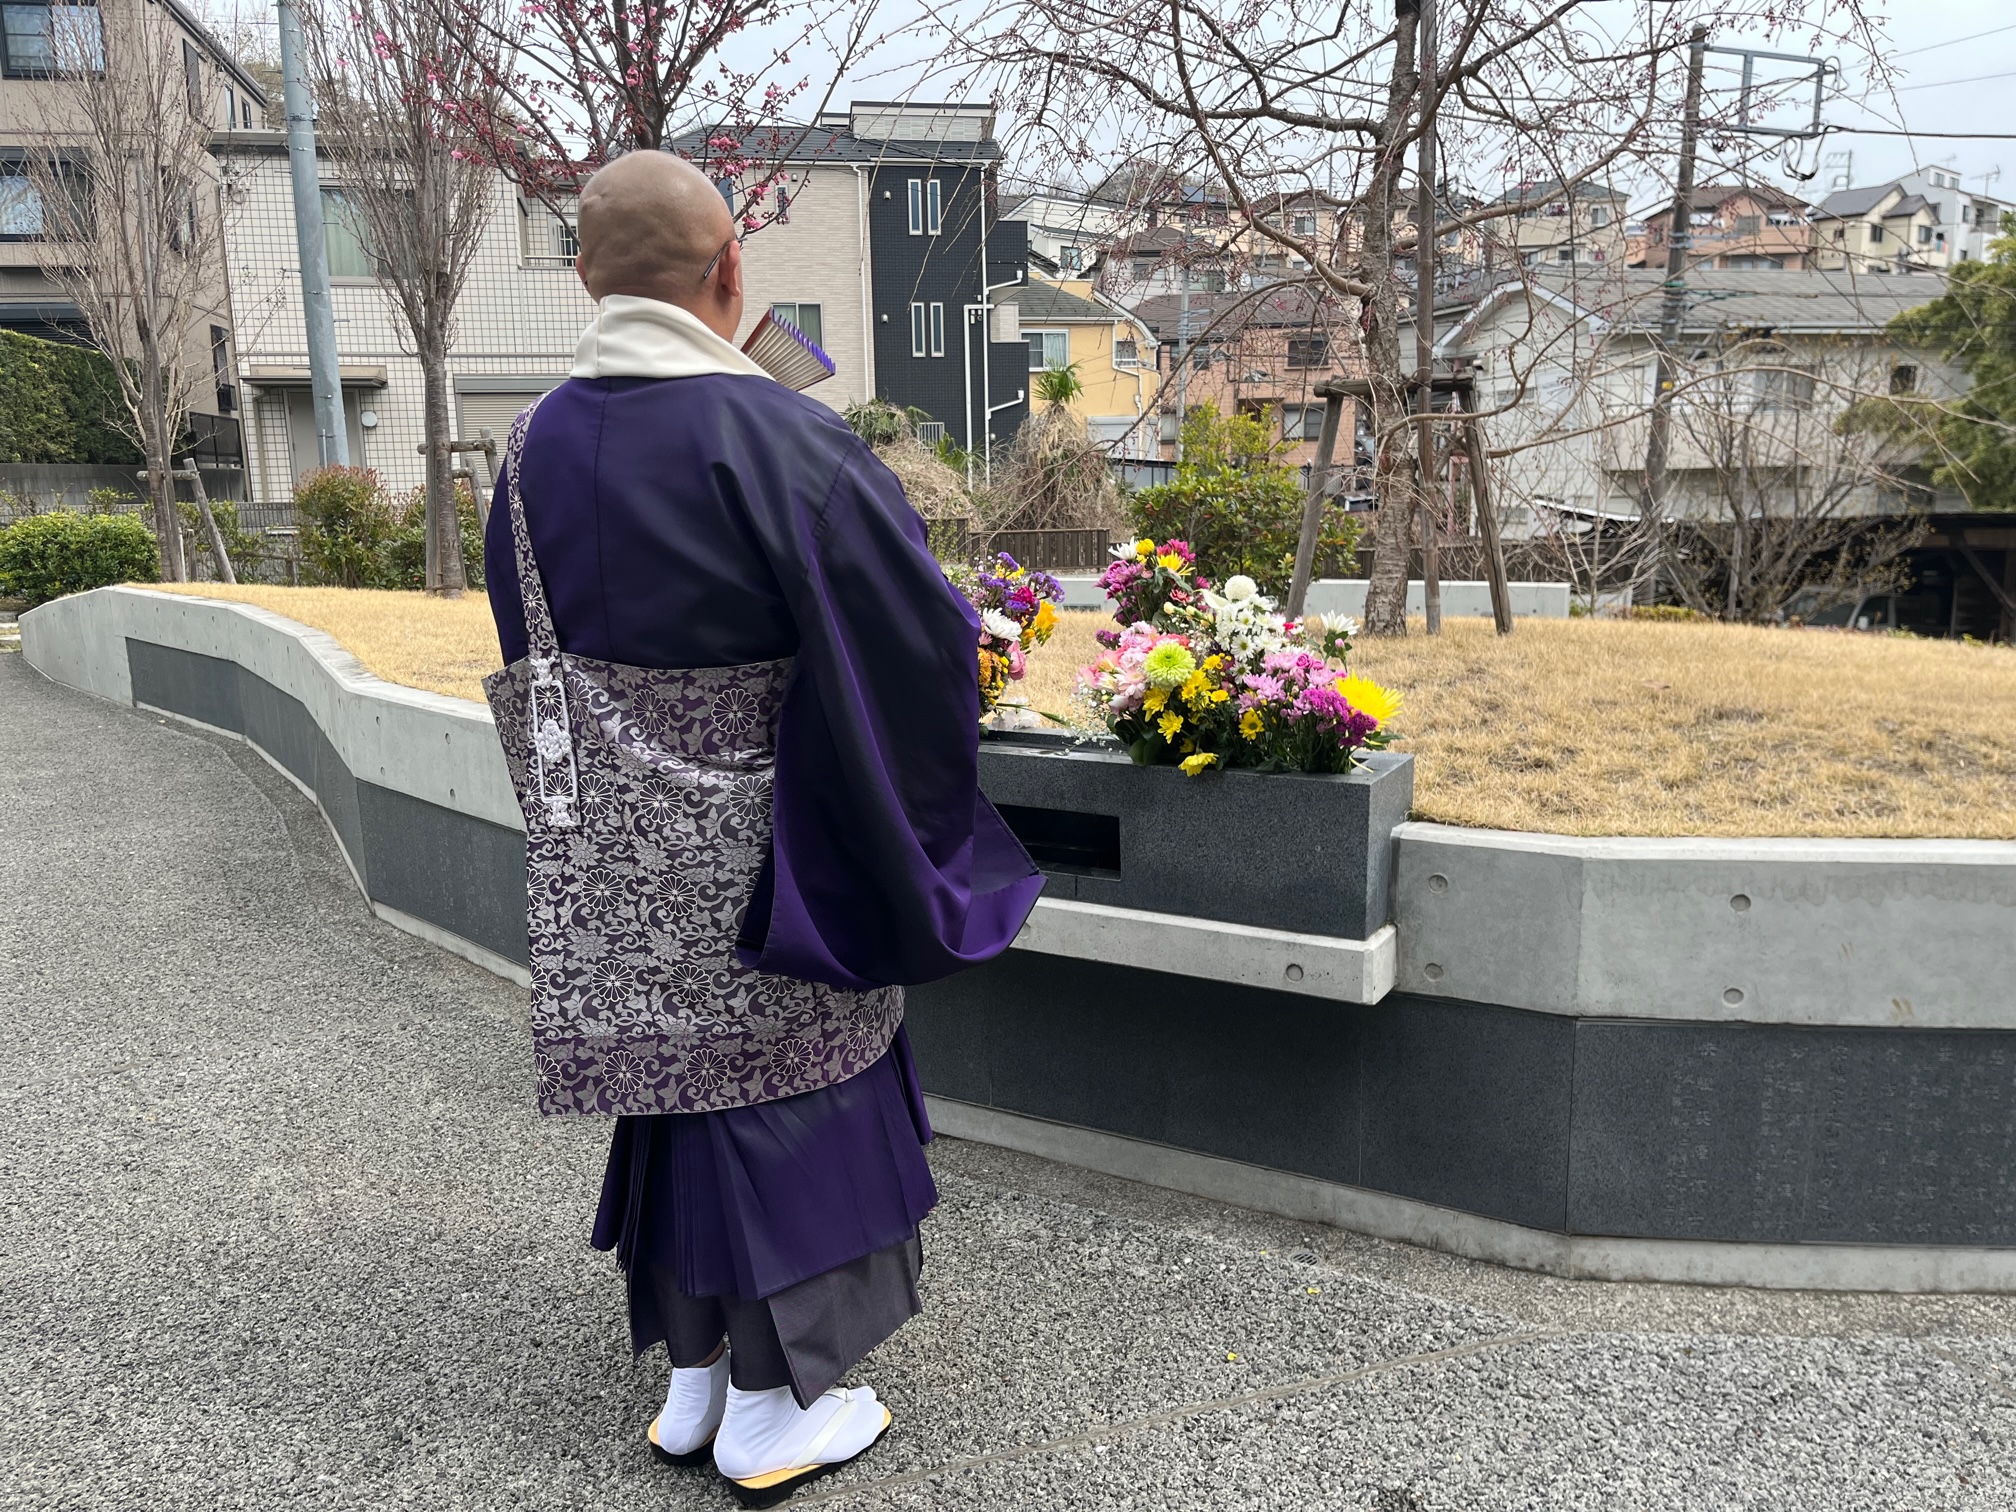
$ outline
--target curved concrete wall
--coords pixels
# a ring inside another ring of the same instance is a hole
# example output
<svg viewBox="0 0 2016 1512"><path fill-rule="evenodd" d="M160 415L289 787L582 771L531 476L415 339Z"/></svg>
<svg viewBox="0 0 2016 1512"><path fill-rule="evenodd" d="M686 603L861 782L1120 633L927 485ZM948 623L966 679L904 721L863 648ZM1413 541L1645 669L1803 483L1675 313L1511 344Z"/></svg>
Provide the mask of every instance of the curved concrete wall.
<svg viewBox="0 0 2016 1512"><path fill-rule="evenodd" d="M2016 1290L2016 843L1582 840L1403 824L1395 833L1394 923L1358 941L1045 898L1015 951L988 966L912 992L911 1033L943 1130L1253 1206L1522 1266L1596 1276L1862 1288ZM117 588L55 602L22 617L24 655L47 676L110 699L159 710L243 737L315 797L379 914L524 982L523 833L486 708L379 682L327 637L248 606Z"/></svg>

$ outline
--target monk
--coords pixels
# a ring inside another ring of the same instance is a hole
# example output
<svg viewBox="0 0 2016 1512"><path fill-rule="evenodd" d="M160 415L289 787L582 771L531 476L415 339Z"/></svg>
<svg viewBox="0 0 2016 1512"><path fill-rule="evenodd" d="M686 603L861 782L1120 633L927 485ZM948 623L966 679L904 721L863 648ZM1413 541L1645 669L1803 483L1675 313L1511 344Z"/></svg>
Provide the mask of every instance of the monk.
<svg viewBox="0 0 2016 1512"><path fill-rule="evenodd" d="M920 1223L937 1199L922 1147L932 1137L902 1024L903 988L993 957L1013 939L1041 887L1040 874L977 788L977 617L947 583L895 478L834 413L775 382L732 344L743 316L743 262L732 217L717 188L684 160L648 150L618 159L590 178L580 198L578 273L597 306L569 379L520 417L509 442L486 540L486 574L505 664L486 685L526 820L534 1046L541 1112L617 1114L592 1243L617 1255L635 1350L667 1346L671 1384L646 1437L661 1461L715 1466L744 1506L768 1506L871 1446L891 1420L872 1388L840 1384L866 1354L919 1310Z"/></svg>

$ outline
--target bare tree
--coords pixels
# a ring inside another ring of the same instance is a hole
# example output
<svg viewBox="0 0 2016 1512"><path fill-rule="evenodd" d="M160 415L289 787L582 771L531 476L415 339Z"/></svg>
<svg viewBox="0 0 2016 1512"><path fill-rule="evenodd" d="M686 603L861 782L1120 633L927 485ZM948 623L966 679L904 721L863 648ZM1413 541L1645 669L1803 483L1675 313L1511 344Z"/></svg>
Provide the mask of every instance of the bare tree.
<svg viewBox="0 0 2016 1512"><path fill-rule="evenodd" d="M1719 351L1698 357L1684 369L1675 402L1676 462L1692 465L1671 500L1675 540L1662 567L1687 606L1727 620L1761 622L1782 619L1796 599L1814 608L1895 587L1905 551L1920 539L1927 490L1916 475L1923 452L1910 438L1841 423L1844 407L1888 388L1890 353L1844 347L1818 355L1795 355L1770 340L1739 335Z"/></svg>
<svg viewBox="0 0 2016 1512"><path fill-rule="evenodd" d="M1403 633L1406 572L1420 494L1410 390L1417 366L1400 339L1414 296L1411 266L1422 235L1474 239L1500 265L1521 261L1498 227L1527 208L1517 197L1478 205L1434 185L1434 226L1413 226L1402 181L1410 149L1432 117L1445 177L1501 182L1543 177L1567 194L1626 157L1672 150L1678 100L1665 75L1696 20L1767 34L1826 18L1839 40L1870 48L1859 0L1447 0L1432 85L1424 90L1417 62L1419 0L1397 0L1390 12L1347 4L1310 8L1269 0L1227 7L1212 0L1120 0L1092 9L1072 0L1000 0L986 22L960 30L952 55L997 78L1049 159L1137 156L1220 186L1238 228L1307 268L1305 281L1325 295L1355 302L1370 397L1380 505L1366 628L1376 633ZM1350 207L1329 239L1299 229L1285 208L1320 190Z"/></svg>
<svg viewBox="0 0 2016 1512"><path fill-rule="evenodd" d="M494 67L480 39L452 34L440 8L391 0L329 0L310 18L308 50L318 126L337 180L330 206L362 243L375 266L381 292L403 323L423 371L426 472L427 590L458 595L466 585L450 444L454 440L448 357L455 336L455 310L495 205L498 179L450 107L482 97Z"/></svg>
<svg viewBox="0 0 2016 1512"><path fill-rule="evenodd" d="M39 204L43 234L35 245L41 270L75 302L118 379L132 438L142 453L164 580L186 581L188 571L175 497L173 454L199 384L211 378L211 355L202 327L226 308L221 210L209 138L218 100L215 70L186 67L184 33L166 6L131 5L115 7L59 6L48 9L50 70L44 115L29 133L29 182ZM199 499L200 514L215 541L207 503Z"/></svg>

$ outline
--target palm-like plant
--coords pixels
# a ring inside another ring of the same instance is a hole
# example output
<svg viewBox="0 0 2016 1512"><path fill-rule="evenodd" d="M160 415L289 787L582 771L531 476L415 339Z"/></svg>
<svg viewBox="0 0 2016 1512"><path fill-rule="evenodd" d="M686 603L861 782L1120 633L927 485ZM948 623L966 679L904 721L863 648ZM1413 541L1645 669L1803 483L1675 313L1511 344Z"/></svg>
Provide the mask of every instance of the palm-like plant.
<svg viewBox="0 0 2016 1512"><path fill-rule="evenodd" d="M1064 406L1084 392L1076 363L1068 363L1063 366L1045 369L1034 381L1034 389L1037 397L1053 406Z"/></svg>

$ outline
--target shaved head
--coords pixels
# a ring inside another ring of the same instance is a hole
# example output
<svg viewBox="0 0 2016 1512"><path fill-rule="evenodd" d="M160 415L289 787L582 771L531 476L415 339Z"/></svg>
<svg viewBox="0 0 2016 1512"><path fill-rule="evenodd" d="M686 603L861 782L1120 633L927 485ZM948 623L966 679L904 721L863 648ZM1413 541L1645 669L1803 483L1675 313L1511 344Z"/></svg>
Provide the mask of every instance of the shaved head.
<svg viewBox="0 0 2016 1512"><path fill-rule="evenodd" d="M695 165L664 151L638 150L612 161L593 175L582 188L578 210L578 273L592 299L626 293L657 299L687 308L731 339L741 312L740 262L733 219L721 193Z"/></svg>

